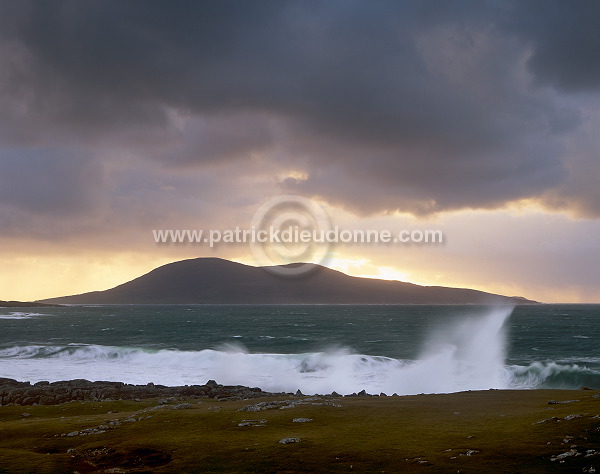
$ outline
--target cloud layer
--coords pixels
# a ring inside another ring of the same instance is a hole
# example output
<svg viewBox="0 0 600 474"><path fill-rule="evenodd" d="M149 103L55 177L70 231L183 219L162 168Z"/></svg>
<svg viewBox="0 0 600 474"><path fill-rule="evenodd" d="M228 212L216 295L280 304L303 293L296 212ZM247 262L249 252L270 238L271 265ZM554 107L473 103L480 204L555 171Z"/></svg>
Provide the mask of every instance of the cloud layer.
<svg viewBox="0 0 600 474"><path fill-rule="evenodd" d="M65 160L54 151L59 146L83 161L120 162L133 158L158 162L167 170L188 167L201 174L213 166L245 166L260 159L265 169L301 171L302 179L277 175L283 190L312 195L363 214L396 210L420 214L468 208L497 208L521 199L531 199L581 215L596 216L600 213L598 194L586 177L599 171L595 136L600 85L598 7L596 2L407 2L202 2L66 1L50 4L24 1L2 3L0 76L1 140L9 148L53 147L45 165L61 167ZM77 171L93 165L79 163L71 170L46 177L61 189L62 198L44 203L76 214L82 187L95 194L102 181L98 174ZM17 155L31 152L0 151L2 166L11 168ZM31 195L15 205L27 208Z"/></svg>

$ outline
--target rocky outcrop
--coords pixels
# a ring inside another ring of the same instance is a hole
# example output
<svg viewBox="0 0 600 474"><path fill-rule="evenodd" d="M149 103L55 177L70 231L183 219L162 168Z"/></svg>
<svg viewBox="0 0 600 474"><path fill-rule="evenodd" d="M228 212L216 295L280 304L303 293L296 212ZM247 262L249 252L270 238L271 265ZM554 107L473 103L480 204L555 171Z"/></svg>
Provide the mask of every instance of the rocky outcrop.
<svg viewBox="0 0 600 474"><path fill-rule="evenodd" d="M301 400L273 400L265 402L260 402L253 405L249 405L241 408L237 411L247 411L254 412L266 410L285 409L294 408L301 405L322 406L330 406L338 408L342 407L342 405L326 399L320 396L316 396L314 397L307 397Z"/></svg>
<svg viewBox="0 0 600 474"><path fill-rule="evenodd" d="M54 382L40 382L33 384L29 382L20 382L12 379L0 378L0 406L11 405L54 405L74 401L95 401L128 400L167 397L189 397L231 399L249 399L271 395L258 388L252 388L241 386L226 386L218 384L214 381L209 381L204 385L197 385L170 387L150 383L146 385L134 385L117 382L77 380Z"/></svg>

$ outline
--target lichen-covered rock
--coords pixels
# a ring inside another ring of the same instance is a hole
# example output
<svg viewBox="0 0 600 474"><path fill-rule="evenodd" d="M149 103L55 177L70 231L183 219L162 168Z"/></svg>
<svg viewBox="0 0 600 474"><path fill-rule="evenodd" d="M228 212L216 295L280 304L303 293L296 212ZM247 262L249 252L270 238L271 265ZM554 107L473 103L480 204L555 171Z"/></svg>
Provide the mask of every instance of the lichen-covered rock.
<svg viewBox="0 0 600 474"><path fill-rule="evenodd" d="M289 437L291 438L284 438L280 440L279 439L279 443L284 444L290 444L297 443L301 441L301 439L299 438Z"/></svg>

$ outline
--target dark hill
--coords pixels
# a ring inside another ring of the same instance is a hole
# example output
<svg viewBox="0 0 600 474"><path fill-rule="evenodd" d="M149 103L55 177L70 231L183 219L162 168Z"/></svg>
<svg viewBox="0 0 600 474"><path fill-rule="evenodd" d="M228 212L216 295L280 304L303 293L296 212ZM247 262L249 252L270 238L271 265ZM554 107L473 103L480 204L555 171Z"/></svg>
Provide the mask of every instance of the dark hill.
<svg viewBox="0 0 600 474"><path fill-rule="evenodd" d="M48 299L43 301L50 303L77 304L490 304L509 303L526 304L535 302L523 299L500 296L475 290L440 287L428 287L402 282L353 277L328 268L316 265L314 271L300 278L281 278L260 267L254 267L216 258L197 258L164 265L140 277L109 290Z"/></svg>
<svg viewBox="0 0 600 474"><path fill-rule="evenodd" d="M47 307L55 307L59 305L48 304L36 302L31 302L9 301L0 301L0 308L24 308Z"/></svg>

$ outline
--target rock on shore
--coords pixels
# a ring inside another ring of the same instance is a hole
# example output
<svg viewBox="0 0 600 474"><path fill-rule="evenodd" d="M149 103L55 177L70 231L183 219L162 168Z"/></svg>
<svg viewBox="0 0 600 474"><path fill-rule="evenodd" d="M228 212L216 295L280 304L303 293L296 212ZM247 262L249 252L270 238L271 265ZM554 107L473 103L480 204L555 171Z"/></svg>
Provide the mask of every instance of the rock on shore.
<svg viewBox="0 0 600 474"><path fill-rule="evenodd" d="M134 385L117 382L97 381L93 382L81 379L76 380L53 382L40 382L33 384L29 382L20 382L12 379L0 378L0 406L12 405L54 405L74 401L97 401L126 400L163 397L175 397L179 396L226 399L249 399L271 395L258 388L252 388L241 386L223 386L212 380L203 385L197 385L170 387L150 383L146 385Z"/></svg>

